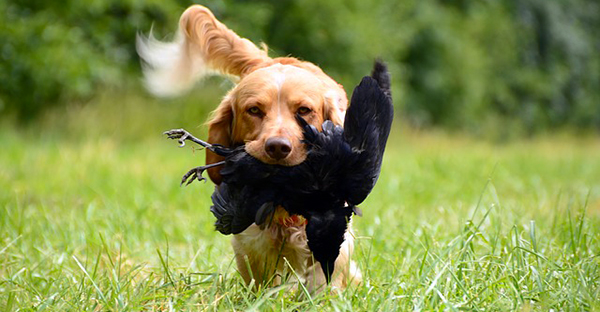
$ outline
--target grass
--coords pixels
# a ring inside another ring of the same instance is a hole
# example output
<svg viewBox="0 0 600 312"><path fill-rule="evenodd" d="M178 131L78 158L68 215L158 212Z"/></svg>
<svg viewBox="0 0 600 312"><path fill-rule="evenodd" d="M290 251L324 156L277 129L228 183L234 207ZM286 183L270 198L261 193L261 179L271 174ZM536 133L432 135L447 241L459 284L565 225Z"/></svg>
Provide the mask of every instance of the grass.
<svg viewBox="0 0 600 312"><path fill-rule="evenodd" d="M364 215L353 222L358 236L355 258L364 273L364 283L334 296L328 292L310 296L285 286L250 291L236 271L228 238L213 231L213 218L209 210L212 185L195 183L186 188L179 187L179 178L188 169L201 163L203 152L178 148L159 134L168 128L184 127L203 137L206 129L198 127L225 88L209 83L208 87L188 97L166 104L137 94L104 94L85 107L73 106L50 113L34 125L19 128L6 121L0 127L0 311L131 310L311 310L404 311L408 310L471 311L507 310L540 311L587 311L600 309L600 259L600 142L597 137L554 136L497 144L433 132L416 132L397 126L393 131L379 184L362 207Z"/></svg>

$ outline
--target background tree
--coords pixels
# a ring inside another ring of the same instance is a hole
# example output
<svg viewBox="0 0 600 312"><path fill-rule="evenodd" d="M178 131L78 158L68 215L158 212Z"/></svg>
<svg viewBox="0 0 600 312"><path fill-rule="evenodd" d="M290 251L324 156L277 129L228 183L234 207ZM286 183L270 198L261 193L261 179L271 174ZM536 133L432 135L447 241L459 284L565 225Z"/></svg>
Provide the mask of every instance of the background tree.
<svg viewBox="0 0 600 312"><path fill-rule="evenodd" d="M600 129L600 19L600 3L593 0L510 0L493 1L387 0L361 1L357 0L317 2L304 0L278 1L274 0L244 1L203 1L217 16L238 33L255 41L268 43L273 55L292 55L316 63L349 89L368 71L374 58L381 57L389 64L394 76L394 91L398 112L415 127L439 126L475 132L504 131L528 134L555 128ZM21 121L31 120L48 107L76 102L85 103L105 87L128 88L139 82L140 72L134 44L136 33L152 30L160 38L171 39L181 13L192 1L170 1L100 0L91 2L71 1L5 0L0 3L4 17L0 27L0 114L17 115Z"/></svg>

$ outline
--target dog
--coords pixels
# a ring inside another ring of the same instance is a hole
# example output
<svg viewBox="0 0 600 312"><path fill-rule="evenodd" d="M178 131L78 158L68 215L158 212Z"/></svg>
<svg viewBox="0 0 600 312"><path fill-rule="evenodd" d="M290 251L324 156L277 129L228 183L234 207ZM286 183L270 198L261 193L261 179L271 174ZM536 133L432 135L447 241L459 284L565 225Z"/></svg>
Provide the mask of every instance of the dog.
<svg viewBox="0 0 600 312"><path fill-rule="evenodd" d="M207 74L216 73L234 77L238 82L226 95L214 112L208 123L208 143L230 147L244 145L247 153L264 163L291 166L298 165L306 159L306 148L302 141L303 133L294 116L299 115L309 124L319 129L325 120L329 120L335 125L342 126L348 102L344 88L315 65L292 57L268 57L266 45L261 49L248 40L240 37L215 18L212 12L204 6L196 5L190 7L182 14L175 40L167 43L158 41L151 36L147 38L138 35L137 50L144 63L144 72L147 89L158 96L171 96L179 94L192 87L195 82ZM291 280L306 283L310 291L319 291L327 282L319 263L315 261L308 247L306 235L306 221L302 216L289 214L279 206L274 212L269 226L263 227L253 224L240 234L235 234L232 243L238 269L244 281L257 287L278 285L282 283L286 274ZM336 288L342 289L352 284L359 284L362 279L361 272L351 257L354 247L354 236L349 226L335 264L331 285ZM223 180L218 168L210 168L207 173L217 187ZM206 165L223 161L223 157L207 150Z"/></svg>
<svg viewBox="0 0 600 312"><path fill-rule="evenodd" d="M211 197L213 204L210 209L216 219L215 229L225 235L240 234L253 224L264 227L269 225L276 208L281 206L288 214L301 216L306 219L306 234L309 248L315 260L319 262L329 283L349 223L353 215L362 215L359 206L371 192L379 177L385 149L393 120L393 107L390 87L390 77L386 65L377 60L371 76L365 76L359 85L354 89L343 127L334 125L330 119L323 123L321 131L310 125L297 113L296 118L304 133L304 143L308 149L306 161L294 166L269 165L247 153L244 145L232 148L211 144L195 137L185 129L174 129L163 132L168 138L178 140L181 148L189 140L218 155L226 157L224 161L193 168L182 176L181 185L206 180L203 175L205 170L215 167L221 167L222 182L215 190Z"/></svg>

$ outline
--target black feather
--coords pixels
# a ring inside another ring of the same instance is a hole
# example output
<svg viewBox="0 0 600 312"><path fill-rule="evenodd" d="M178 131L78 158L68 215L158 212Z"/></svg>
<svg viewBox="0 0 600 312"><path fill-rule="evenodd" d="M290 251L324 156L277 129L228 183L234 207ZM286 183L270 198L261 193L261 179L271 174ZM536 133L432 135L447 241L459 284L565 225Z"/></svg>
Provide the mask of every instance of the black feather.
<svg viewBox="0 0 600 312"><path fill-rule="evenodd" d="M393 108L390 98L379 88L376 80L370 77L365 77L355 89L351 99L351 104L346 114L344 125L344 138L352 148L355 160L347 169L346 179L342 180L343 189L350 190L347 195L348 202L354 205L358 205L364 201L378 180L382 161L393 118Z"/></svg>
<svg viewBox="0 0 600 312"><path fill-rule="evenodd" d="M388 70L386 65L381 60L377 59L374 65L374 67L371 73L371 77L376 80L379 86L386 95L392 100L391 89L391 78Z"/></svg>

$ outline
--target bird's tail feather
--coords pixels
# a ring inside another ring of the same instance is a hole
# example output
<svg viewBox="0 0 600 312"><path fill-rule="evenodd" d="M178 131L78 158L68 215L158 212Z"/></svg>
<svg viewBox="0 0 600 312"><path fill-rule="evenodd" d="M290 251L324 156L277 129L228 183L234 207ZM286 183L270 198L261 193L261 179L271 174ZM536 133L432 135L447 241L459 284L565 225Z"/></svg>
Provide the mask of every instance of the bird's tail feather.
<svg viewBox="0 0 600 312"><path fill-rule="evenodd" d="M381 59L377 59L374 64L373 69L371 73L371 77L376 80L379 86L382 90L390 99L392 98L391 91L391 77L388 70L387 66Z"/></svg>

